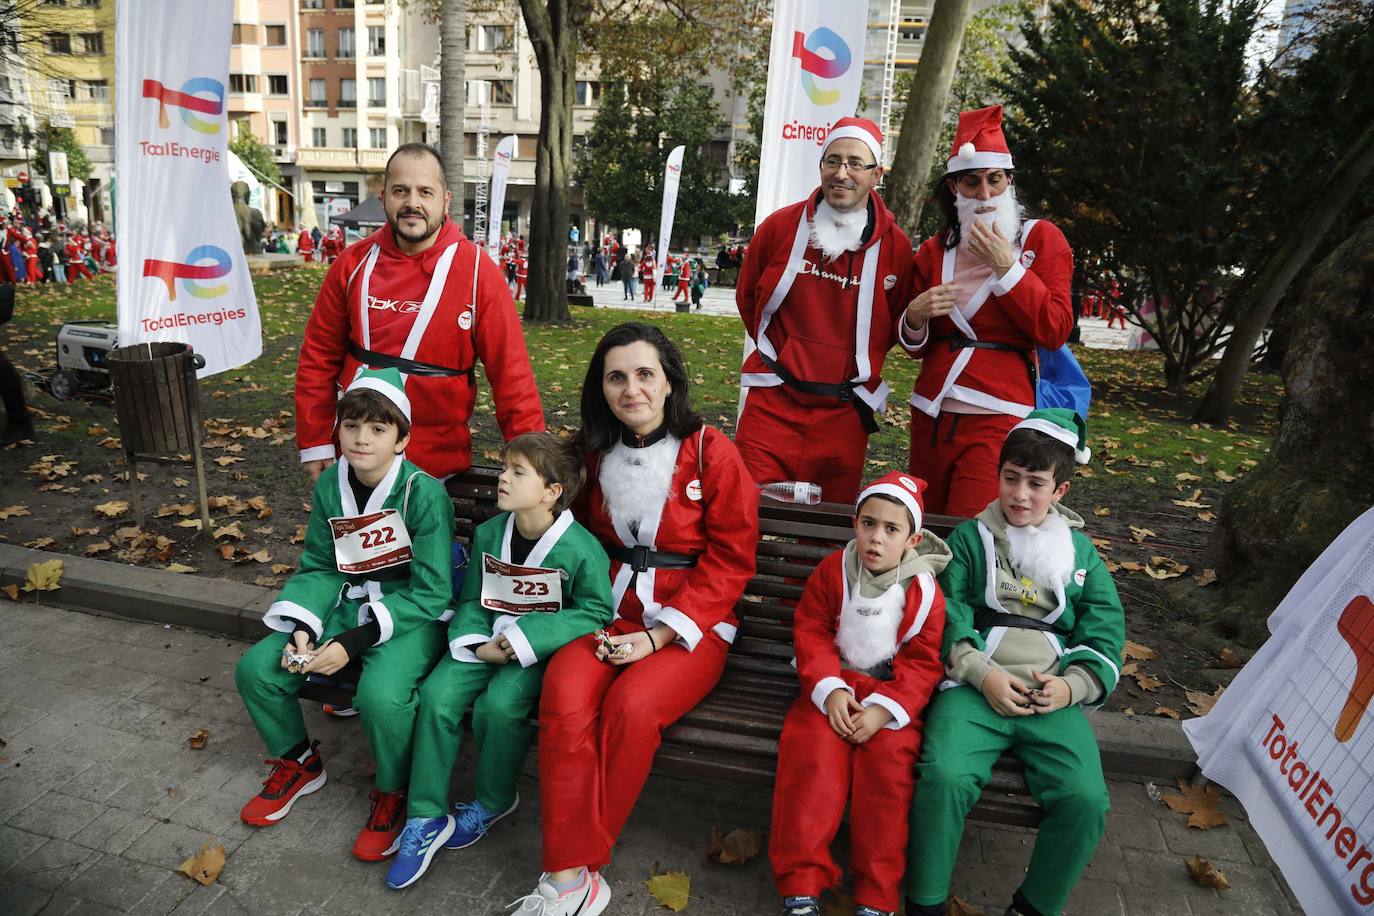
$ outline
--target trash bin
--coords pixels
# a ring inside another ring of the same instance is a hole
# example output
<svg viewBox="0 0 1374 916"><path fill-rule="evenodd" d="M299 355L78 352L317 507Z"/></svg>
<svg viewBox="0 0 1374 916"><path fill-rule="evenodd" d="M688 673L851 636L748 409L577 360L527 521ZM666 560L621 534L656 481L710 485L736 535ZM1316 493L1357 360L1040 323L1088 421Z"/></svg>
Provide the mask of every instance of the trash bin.
<svg viewBox="0 0 1374 916"><path fill-rule="evenodd" d="M144 519L137 467L137 461L193 465L197 476L203 528L208 534L210 524L201 451L202 427L196 370L205 366L205 358L192 352L187 344L176 342L155 342L119 347L109 352L105 362L110 374L121 441L129 471L137 524L142 528Z"/></svg>

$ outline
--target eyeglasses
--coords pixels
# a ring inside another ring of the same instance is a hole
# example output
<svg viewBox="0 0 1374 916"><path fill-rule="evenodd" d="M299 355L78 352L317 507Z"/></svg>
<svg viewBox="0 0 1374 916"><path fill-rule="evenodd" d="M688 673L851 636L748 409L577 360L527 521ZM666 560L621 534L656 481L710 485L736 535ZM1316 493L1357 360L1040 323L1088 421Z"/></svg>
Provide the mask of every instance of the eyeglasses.
<svg viewBox="0 0 1374 916"><path fill-rule="evenodd" d="M850 173L865 171L870 171L878 167L878 163L865 163L856 159L843 160L836 157L829 157L821 160L822 169L827 172L837 172L843 165Z"/></svg>

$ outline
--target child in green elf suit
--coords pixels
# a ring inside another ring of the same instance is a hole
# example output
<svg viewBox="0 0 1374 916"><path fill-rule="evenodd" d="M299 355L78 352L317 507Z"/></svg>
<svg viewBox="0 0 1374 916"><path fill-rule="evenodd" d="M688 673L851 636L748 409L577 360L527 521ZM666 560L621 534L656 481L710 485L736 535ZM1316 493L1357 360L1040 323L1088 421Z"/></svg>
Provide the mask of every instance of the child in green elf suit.
<svg viewBox="0 0 1374 916"><path fill-rule="evenodd" d="M1123 612L1112 579L1083 528L1082 518L1061 505L1076 462L1088 462L1084 422L1070 409L1034 410L1009 433L1000 454L998 500L954 530L948 542L954 556L939 579L947 604L943 646L949 678L930 705L912 813L907 876L909 916L945 914L951 876L967 816L1000 753L1010 749L1023 761L1028 785L1044 813L1026 875L1006 913L1033 916L1059 914L1104 831L1109 802L1096 741L1083 709L1100 704L1117 683L1125 638Z"/></svg>
<svg viewBox="0 0 1374 916"><path fill-rule="evenodd" d="M401 829L419 686L445 650L445 621L450 617L453 511L444 486L402 457L410 431L410 405L397 369L359 371L335 409L341 458L318 477L312 497L312 509L299 566L263 619L274 632L248 651L236 667L236 682L244 704L274 761L262 792L241 809L242 821L265 827L285 817L297 799L324 786L326 776L317 742L310 742L297 697L308 673L333 674L359 657L362 668L355 701L376 767L371 813L353 848L355 857L377 861L394 851Z"/></svg>
<svg viewBox="0 0 1374 916"><path fill-rule="evenodd" d="M505 511L477 527L458 611L449 628L449 656L442 659L422 685L406 824L398 854L388 874L388 886L400 890L419 880L440 848L464 848L480 840L495 821L514 811L519 801L516 782L533 738L530 716L538 698L547 661L557 649L610 623L612 617L609 560L599 541L572 518L569 507L585 479L585 468L577 448L554 434L539 432L517 436L505 446L496 506ZM476 801L455 805L456 814L448 814L450 775L459 751L462 719L471 706L477 744Z"/></svg>

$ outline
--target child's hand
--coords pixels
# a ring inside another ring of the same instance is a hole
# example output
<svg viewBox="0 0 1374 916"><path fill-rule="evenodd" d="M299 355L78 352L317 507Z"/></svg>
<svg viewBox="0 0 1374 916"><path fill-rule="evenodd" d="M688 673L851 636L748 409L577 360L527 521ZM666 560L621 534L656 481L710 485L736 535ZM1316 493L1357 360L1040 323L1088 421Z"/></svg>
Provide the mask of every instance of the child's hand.
<svg viewBox="0 0 1374 916"><path fill-rule="evenodd" d="M892 712L877 703L864 708L862 713L855 717L855 730L849 735L847 740L856 745L865 743L884 727L895 719Z"/></svg>
<svg viewBox="0 0 1374 916"><path fill-rule="evenodd" d="M343 646L331 639L325 643L304 668L302 674L308 674L315 673L327 676L332 675L349 663L349 656Z"/></svg>
<svg viewBox="0 0 1374 916"><path fill-rule="evenodd" d="M290 671L290 656L294 654L299 655L308 655L314 651L314 646L307 634L301 631L295 631L283 648L280 664L282 668Z"/></svg>
<svg viewBox="0 0 1374 916"><path fill-rule="evenodd" d="M1071 701L1071 693L1069 685L1063 677L1034 672L1033 675L1040 686L1034 690L1029 694L1035 714L1047 714L1066 707Z"/></svg>
<svg viewBox="0 0 1374 916"><path fill-rule="evenodd" d="M830 692L825 701L826 713L832 729L842 738L849 739L856 729L858 715L863 712L864 708L847 689L837 688Z"/></svg>
<svg viewBox="0 0 1374 916"><path fill-rule="evenodd" d="M514 656L514 651L510 646L508 641L502 636L498 636L478 646L473 653L482 661L494 664L504 664Z"/></svg>
<svg viewBox="0 0 1374 916"><path fill-rule="evenodd" d="M1030 699L1030 688L1019 679L1002 670L993 670L984 677L981 689L990 706L1000 715L1009 717L1030 715L1034 713Z"/></svg>

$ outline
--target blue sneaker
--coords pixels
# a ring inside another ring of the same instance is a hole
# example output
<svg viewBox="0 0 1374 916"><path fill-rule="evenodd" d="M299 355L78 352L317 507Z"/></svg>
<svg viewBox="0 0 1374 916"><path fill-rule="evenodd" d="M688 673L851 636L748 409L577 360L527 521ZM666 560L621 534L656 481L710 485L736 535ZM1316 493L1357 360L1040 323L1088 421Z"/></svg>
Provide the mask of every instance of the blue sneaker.
<svg viewBox="0 0 1374 916"><path fill-rule="evenodd" d="M793 897L785 897L783 904L783 916L821 916L820 901L818 897L808 896L797 896Z"/></svg>
<svg viewBox="0 0 1374 916"><path fill-rule="evenodd" d="M461 849L472 845L484 837L494 823L514 811L519 803L518 793L510 806L505 810L498 813L487 812L478 801L456 804L453 818L456 823L455 829L444 844L447 849Z"/></svg>
<svg viewBox="0 0 1374 916"><path fill-rule="evenodd" d="M454 831L454 819L450 814L407 824L399 838L399 849L387 876L387 886L399 890L410 886L422 877L435 855Z"/></svg>

